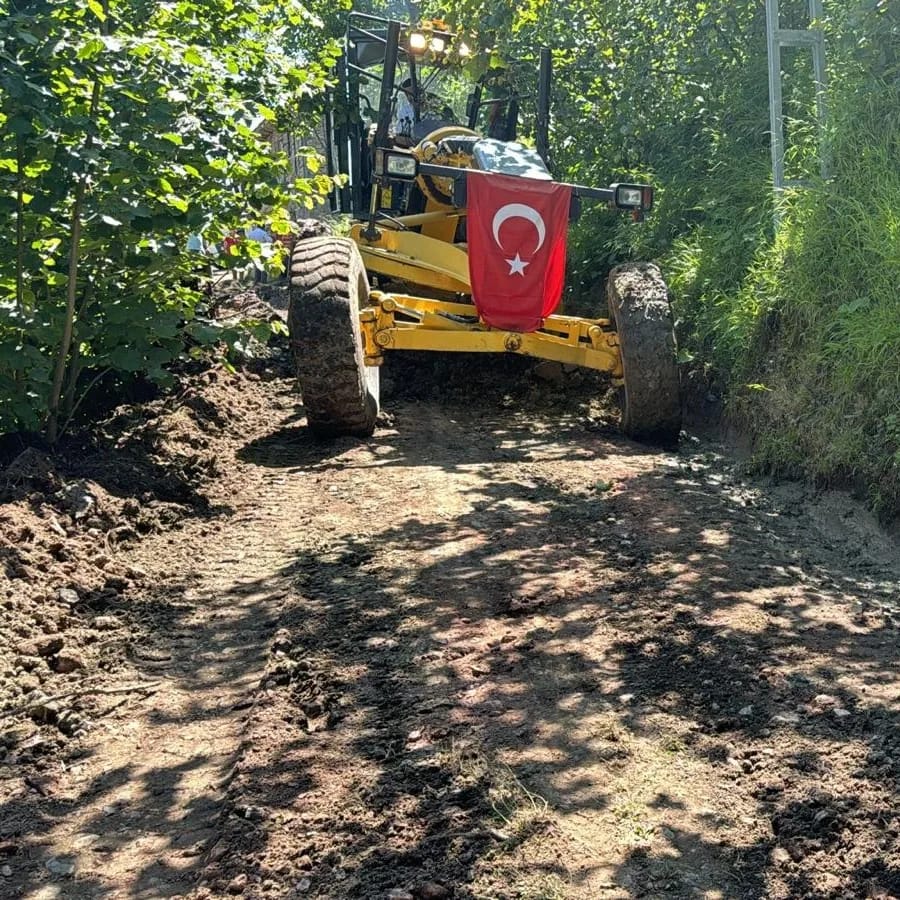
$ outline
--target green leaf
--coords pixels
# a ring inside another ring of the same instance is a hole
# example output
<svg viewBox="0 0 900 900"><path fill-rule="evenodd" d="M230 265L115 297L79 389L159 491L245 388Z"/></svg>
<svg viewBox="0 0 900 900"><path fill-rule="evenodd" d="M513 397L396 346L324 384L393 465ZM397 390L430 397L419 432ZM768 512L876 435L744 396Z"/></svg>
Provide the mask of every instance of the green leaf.
<svg viewBox="0 0 900 900"><path fill-rule="evenodd" d="M105 46L102 40L98 36L90 39L80 47L76 55L79 60L91 60L104 51Z"/></svg>
<svg viewBox="0 0 900 900"><path fill-rule="evenodd" d="M205 65L204 57L200 54L196 48L190 47L183 53L183 59L188 65L196 67L201 67Z"/></svg>
<svg viewBox="0 0 900 900"><path fill-rule="evenodd" d="M169 194L164 197L164 202L171 207L176 209L183 213L187 212L190 204L186 199L173 194Z"/></svg>
<svg viewBox="0 0 900 900"><path fill-rule="evenodd" d="M106 15L104 9L99 0L87 0L87 6L96 17L102 22L106 22Z"/></svg>

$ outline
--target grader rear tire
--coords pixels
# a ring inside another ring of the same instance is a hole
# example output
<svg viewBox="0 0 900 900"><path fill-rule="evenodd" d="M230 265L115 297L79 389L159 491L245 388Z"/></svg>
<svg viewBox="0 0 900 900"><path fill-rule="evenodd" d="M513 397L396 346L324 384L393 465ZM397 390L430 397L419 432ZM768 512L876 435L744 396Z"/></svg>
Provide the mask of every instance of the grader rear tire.
<svg viewBox="0 0 900 900"><path fill-rule="evenodd" d="M608 284L608 301L616 324L624 372L624 401L622 413L622 428L627 435L639 441L667 446L677 444L681 426L680 388L672 317L667 288L658 267L650 264L627 264L615 268L610 274Z"/></svg>
<svg viewBox="0 0 900 900"><path fill-rule="evenodd" d="M368 303L368 285L364 266L356 246L351 240L331 237L320 237L297 242L292 254L288 321L298 380L310 430L323 437L345 435L368 436L373 432L379 407L379 368L365 366L358 310Z"/></svg>

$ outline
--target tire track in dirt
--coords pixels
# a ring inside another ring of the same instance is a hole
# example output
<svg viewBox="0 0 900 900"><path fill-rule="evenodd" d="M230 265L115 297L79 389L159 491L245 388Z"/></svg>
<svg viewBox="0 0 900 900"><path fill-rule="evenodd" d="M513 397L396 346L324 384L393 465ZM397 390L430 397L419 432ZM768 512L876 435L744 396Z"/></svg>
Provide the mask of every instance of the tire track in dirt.
<svg viewBox="0 0 900 900"><path fill-rule="evenodd" d="M210 858L198 896L381 898L813 897L891 896L899 890L897 733L900 689L895 662L897 571L883 560L853 559L860 548L830 540L797 508L781 507L706 453L659 454L597 431L581 417L528 410L528 416L448 403L394 405L395 428L381 429L372 443L349 442L318 449L281 431L247 450L260 465L306 477L319 486L296 511L316 528L300 536L281 575L289 586L267 680L248 723L247 748L231 788L220 838Z"/></svg>
<svg viewBox="0 0 900 900"><path fill-rule="evenodd" d="M591 406L591 383L533 400L531 383L512 395L455 371L458 381L434 379L437 400L393 403L374 440L315 444L299 425L289 382L263 385L270 413L235 437L217 494L233 511L222 523L196 521L147 541L131 556L157 580L131 611L145 626L135 637L128 678L159 681L155 694L109 698L109 709L39 802L28 842L29 882L0 882L8 897L311 897L357 900L645 897L800 898L889 897L900 893L900 743L900 684L896 670L898 575L879 550L869 559L843 519L824 531L789 497L783 504L741 481L723 461L699 450L661 454L619 439ZM412 370L405 384L434 376Z"/></svg>

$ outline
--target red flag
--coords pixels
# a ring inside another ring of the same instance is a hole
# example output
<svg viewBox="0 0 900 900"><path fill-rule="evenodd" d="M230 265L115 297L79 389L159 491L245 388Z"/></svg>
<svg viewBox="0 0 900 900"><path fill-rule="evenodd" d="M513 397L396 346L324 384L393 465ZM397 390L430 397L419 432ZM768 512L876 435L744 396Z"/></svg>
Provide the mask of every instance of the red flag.
<svg viewBox="0 0 900 900"><path fill-rule="evenodd" d="M474 303L482 319L491 327L518 332L529 332L541 328L542 320L555 310L561 298L565 274L566 243L572 187L553 182L506 175L469 171L467 175L468 215L467 227L469 271Z"/></svg>

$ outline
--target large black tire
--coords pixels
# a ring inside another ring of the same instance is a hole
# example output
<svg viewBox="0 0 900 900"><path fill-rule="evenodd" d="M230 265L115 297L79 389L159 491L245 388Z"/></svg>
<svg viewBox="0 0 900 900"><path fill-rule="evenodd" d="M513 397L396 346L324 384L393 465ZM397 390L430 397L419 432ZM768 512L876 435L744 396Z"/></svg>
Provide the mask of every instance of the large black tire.
<svg viewBox="0 0 900 900"><path fill-rule="evenodd" d="M355 435L368 437L373 432L379 408L379 368L365 366L358 310L368 304L368 286L365 269L357 248L351 240L331 237L318 237L297 242L292 254L288 323L298 379L309 428L319 436Z"/></svg>
<svg viewBox="0 0 900 900"><path fill-rule="evenodd" d="M609 305L616 324L624 372L624 400L622 414L622 428L627 435L639 441L669 446L677 444L682 422L678 366L672 316L667 287L659 269L655 265L637 263L616 267L609 276L607 293Z"/></svg>

